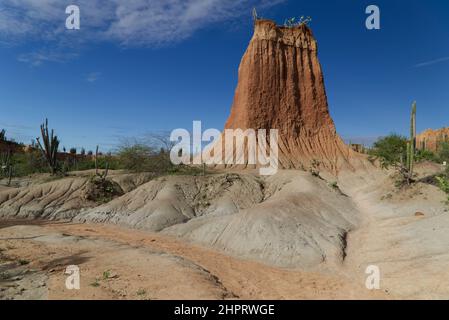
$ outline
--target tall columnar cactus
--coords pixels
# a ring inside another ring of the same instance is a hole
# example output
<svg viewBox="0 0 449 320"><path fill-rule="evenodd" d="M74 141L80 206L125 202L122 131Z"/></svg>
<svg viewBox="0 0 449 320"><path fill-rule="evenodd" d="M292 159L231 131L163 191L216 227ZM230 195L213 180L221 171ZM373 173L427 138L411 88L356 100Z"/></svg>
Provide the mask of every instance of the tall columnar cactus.
<svg viewBox="0 0 449 320"><path fill-rule="evenodd" d="M98 158L100 154L99 152L99 148L98 144L96 148L95 159L95 170L96 176L100 177L100 178L103 182L105 181L108 174L109 168L109 162L106 162L105 165L105 171L102 173L99 172L98 163Z"/></svg>
<svg viewBox="0 0 449 320"><path fill-rule="evenodd" d="M414 159L416 151L416 102L414 102L412 106L411 116L410 131L410 139L407 145L407 168L409 173L409 177L412 178L413 174L414 164L415 159Z"/></svg>
<svg viewBox="0 0 449 320"><path fill-rule="evenodd" d="M55 174L57 170L57 156L59 144L60 142L58 138L54 133L53 128L50 135L48 128L48 118L44 121L46 122L41 125L41 133L43 146L39 138L36 139L38 143L39 147L43 154L48 164L52 174Z"/></svg>

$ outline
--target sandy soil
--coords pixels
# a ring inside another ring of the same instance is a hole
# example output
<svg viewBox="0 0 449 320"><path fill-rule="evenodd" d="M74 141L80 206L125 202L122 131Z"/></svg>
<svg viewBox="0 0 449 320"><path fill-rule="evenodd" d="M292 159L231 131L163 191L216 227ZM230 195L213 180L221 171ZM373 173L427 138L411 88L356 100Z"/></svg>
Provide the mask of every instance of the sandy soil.
<svg viewBox="0 0 449 320"><path fill-rule="evenodd" d="M393 172L371 170L341 173L338 178L322 173L318 176L303 171L283 170L268 178L262 178L247 170L240 172L219 172L202 176L171 176L155 178L118 172L110 176L124 190L124 194L106 203L85 200L83 190L89 178L89 173L77 173L70 177L49 181L44 177L33 177L30 184L0 190L0 298L46 299L234 299L336 299L393 298L444 299L449 296L449 250L449 208L446 195L437 187L423 180L407 187L397 189ZM65 288L65 268L72 263L80 266L82 275L82 291L70 291ZM377 266L381 274L380 290L373 292L365 288L367 266ZM416 167L420 179L441 172L441 166L423 163Z"/></svg>
<svg viewBox="0 0 449 320"><path fill-rule="evenodd" d="M126 229L113 226L48 222L3 221L0 225L0 244L1 262L0 299L335 299L392 298L387 294L366 290L361 283L353 283L338 276L317 274L271 267L252 261L237 259L200 246L187 244L168 236ZM81 283L81 290L68 290L65 286L65 268L72 263L80 267Z"/></svg>

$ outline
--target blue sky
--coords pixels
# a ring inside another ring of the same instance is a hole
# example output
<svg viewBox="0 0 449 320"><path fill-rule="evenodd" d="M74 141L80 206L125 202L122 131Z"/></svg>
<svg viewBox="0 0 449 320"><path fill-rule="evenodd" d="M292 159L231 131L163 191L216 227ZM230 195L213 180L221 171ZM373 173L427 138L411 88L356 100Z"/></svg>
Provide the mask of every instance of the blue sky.
<svg viewBox="0 0 449 320"><path fill-rule="evenodd" d="M39 124L47 116L67 148L83 146L92 150L97 143L105 149L112 149L121 138L143 135L148 132L192 127L192 120L201 120L205 128L222 128L229 114L237 79L238 65L252 34L251 7L256 6L261 16L283 23L285 18L304 15L312 17L311 27L319 44L319 56L323 69L331 113L341 136L355 140L367 140L393 132L407 134L410 105L414 99L418 101L418 130L449 126L449 2L442 0L335 1L199 0L137 0L131 1L111 0L3 0L0 5L0 128L5 128L12 137L26 143L39 134ZM65 6L78 3L81 11L81 31L65 30ZM371 4L379 5L381 12L381 30L368 31L365 27L365 8Z"/></svg>

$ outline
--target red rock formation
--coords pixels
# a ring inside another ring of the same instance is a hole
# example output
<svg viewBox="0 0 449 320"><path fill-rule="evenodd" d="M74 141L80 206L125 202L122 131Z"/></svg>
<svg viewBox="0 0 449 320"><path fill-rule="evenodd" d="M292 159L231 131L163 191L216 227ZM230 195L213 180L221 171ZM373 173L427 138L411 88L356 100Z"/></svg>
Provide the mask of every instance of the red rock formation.
<svg viewBox="0 0 449 320"><path fill-rule="evenodd" d="M418 135L416 139L417 141L417 149L423 149L428 150L433 152L437 151L439 143L445 141L449 142L449 127L436 130L429 129L425 131Z"/></svg>
<svg viewBox="0 0 449 320"><path fill-rule="evenodd" d="M329 112L322 71L317 55L317 44L310 29L305 25L290 28L277 26L274 22L267 20L258 20L255 25L254 35L242 59L239 69L239 79L230 116L226 122L225 129L279 129L279 164L281 168L308 168L315 158L325 167L336 173L343 165L349 164L350 158L360 156L348 148L337 134L334 124Z"/></svg>

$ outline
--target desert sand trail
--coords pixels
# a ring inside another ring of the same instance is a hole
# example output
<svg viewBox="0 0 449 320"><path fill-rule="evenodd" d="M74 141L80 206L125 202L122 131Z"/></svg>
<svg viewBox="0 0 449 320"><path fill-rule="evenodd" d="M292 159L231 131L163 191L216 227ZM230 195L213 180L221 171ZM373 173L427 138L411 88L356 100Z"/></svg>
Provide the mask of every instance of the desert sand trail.
<svg viewBox="0 0 449 320"><path fill-rule="evenodd" d="M333 299L391 298L386 294L368 291L361 286L344 281L335 276L270 267L256 262L234 258L200 246L184 243L171 237L112 226L35 221L35 222L12 221L2 223L0 231L2 259L2 266L8 265L7 260L13 259L31 262L27 265L15 267L13 280L0 282L0 297L20 299L195 299ZM81 274L81 290L70 291L65 288L65 267L72 264L79 265ZM109 272L109 278L104 277L105 272Z"/></svg>

